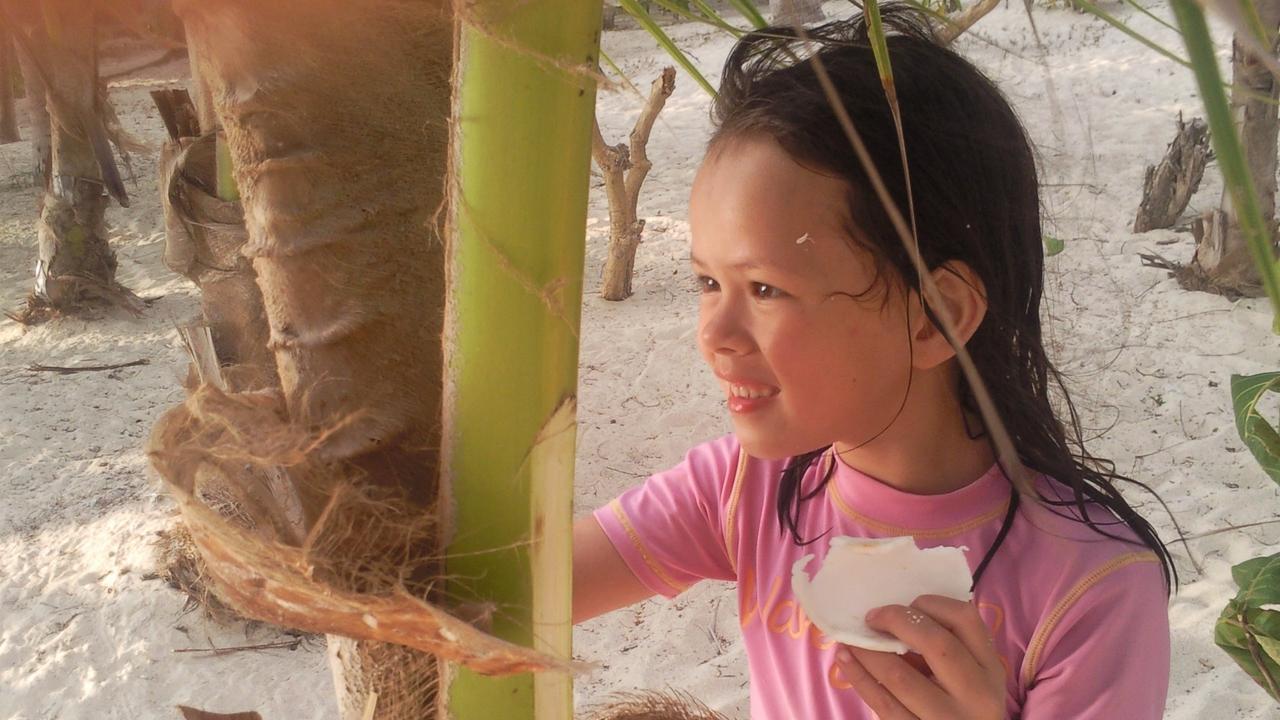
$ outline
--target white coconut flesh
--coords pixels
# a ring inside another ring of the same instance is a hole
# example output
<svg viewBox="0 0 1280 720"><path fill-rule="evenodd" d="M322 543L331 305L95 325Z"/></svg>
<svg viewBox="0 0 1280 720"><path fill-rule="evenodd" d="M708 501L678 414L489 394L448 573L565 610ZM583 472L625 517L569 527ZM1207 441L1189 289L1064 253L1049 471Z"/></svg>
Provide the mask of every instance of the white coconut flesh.
<svg viewBox="0 0 1280 720"><path fill-rule="evenodd" d="M805 569L814 556L809 554L797 561L792 567L792 589L808 618L830 639L869 650L904 653L911 649L893 636L870 629L863 618L870 610L887 605L908 605L921 595L939 595L966 601L971 599L971 575L962 547L944 546L920 550L911 537L876 539L844 537L830 539L828 555L812 579Z"/></svg>

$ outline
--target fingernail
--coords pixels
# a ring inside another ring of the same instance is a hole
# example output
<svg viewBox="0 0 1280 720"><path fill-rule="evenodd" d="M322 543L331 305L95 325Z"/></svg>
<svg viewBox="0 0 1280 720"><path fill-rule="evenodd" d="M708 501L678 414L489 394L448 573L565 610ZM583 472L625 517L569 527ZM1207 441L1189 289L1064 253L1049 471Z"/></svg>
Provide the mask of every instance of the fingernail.
<svg viewBox="0 0 1280 720"><path fill-rule="evenodd" d="M850 651L846 648L842 648L837 651L836 658L839 663L851 664L853 661L853 657Z"/></svg>
<svg viewBox="0 0 1280 720"><path fill-rule="evenodd" d="M869 611L868 611L864 618L864 621L869 624L873 624L877 622L879 618L883 615L883 608L875 608Z"/></svg>

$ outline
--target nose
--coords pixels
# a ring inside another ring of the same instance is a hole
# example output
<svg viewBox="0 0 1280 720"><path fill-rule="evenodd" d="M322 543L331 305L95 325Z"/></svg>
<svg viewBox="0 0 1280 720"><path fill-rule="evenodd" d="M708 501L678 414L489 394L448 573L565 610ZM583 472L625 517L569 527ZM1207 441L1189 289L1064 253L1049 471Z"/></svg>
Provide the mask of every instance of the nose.
<svg viewBox="0 0 1280 720"><path fill-rule="evenodd" d="M699 314L699 341L705 353L717 355L741 355L749 353L753 345L743 309L734 300L724 295L701 303Z"/></svg>

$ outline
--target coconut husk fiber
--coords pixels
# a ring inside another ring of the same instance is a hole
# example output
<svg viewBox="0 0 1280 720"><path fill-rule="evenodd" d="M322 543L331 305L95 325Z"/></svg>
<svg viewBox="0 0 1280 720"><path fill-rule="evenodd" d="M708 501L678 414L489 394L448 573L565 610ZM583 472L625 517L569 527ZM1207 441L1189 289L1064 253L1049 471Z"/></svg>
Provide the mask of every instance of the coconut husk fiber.
<svg viewBox="0 0 1280 720"><path fill-rule="evenodd" d="M393 490L360 485L339 467L317 467L307 461L312 450L323 438L300 433L283 419L283 405L273 393L230 394L205 384L160 419L151 439L151 459L175 498L218 596L243 615L285 627L403 645L491 675L569 669L569 663L496 639L421 598L432 582L418 573L432 558L414 559L413 552L434 537L433 520ZM293 541L289 502L320 503L320 511L299 542ZM282 471L304 499L283 499L269 477ZM213 498L205 488L216 488Z"/></svg>

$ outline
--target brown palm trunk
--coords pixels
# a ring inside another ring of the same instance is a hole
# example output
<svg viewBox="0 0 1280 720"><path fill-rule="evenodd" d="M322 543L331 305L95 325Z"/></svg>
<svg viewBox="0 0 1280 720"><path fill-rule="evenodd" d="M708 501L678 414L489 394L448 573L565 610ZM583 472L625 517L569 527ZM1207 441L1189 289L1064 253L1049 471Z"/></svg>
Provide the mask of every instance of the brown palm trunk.
<svg viewBox="0 0 1280 720"><path fill-rule="evenodd" d="M444 246L437 217L445 196L453 36L450 4L441 0L417 3L333 0L185 0L176 4L198 67L192 69L207 87L229 147L244 207L248 237L243 253L252 259L270 327L270 338L289 426L325 435L289 473L292 478L329 474L328 486L373 487L404 499L419 517L427 517L436 498L442 375L441 341L444 313ZM330 651L342 717L407 718L434 717L435 659L392 645L331 637ZM334 579L349 590L381 594L395 589L374 574ZM299 484L307 522L316 523L326 496ZM350 568L387 562L372 554L389 548L353 547L346 561ZM426 592L419 577L402 578L413 591ZM411 548L417 559L435 555L432 547ZM360 535L377 537L376 517Z"/></svg>
<svg viewBox="0 0 1280 720"><path fill-rule="evenodd" d="M92 131L87 122L95 117L96 71L93 17L78 0L45 0L46 27L27 50L38 49L40 66L33 75L43 74L49 84L47 96L59 98L57 102L46 102L52 121L49 181L43 198L38 233L39 251L35 284L36 297L53 307L63 309L75 308L88 298L101 297L115 288L116 258L107 241L103 218L108 201L100 165L90 141Z"/></svg>
<svg viewBox="0 0 1280 720"><path fill-rule="evenodd" d="M1280 98L1280 84L1262 63L1252 58L1238 42L1233 41L1231 102L1252 179L1273 246L1276 238L1277 142L1278 129L1277 102ZM1224 293L1256 296L1264 294L1261 279L1236 218L1228 192L1224 189L1219 208L1209 213L1193 227L1197 245L1190 275L1197 286L1204 285ZM1280 0L1257 0L1254 4L1263 26L1270 35L1270 44L1274 51L1277 30L1280 26Z"/></svg>
<svg viewBox="0 0 1280 720"><path fill-rule="evenodd" d="M22 74L23 108L27 115L27 131L31 139L31 178L36 187L49 188L49 172L52 162L52 130L49 120L49 112L45 100L45 77L29 52L32 44L44 41L45 35L44 21L38 13L39 5L0 4L5 14L4 20L9 23L10 40L14 45L14 57ZM27 42L19 42L23 38L28 38Z"/></svg>
<svg viewBox="0 0 1280 720"><path fill-rule="evenodd" d="M8 29L0 26L0 144L15 142L20 140L16 113L13 80L16 62L11 38Z"/></svg>

